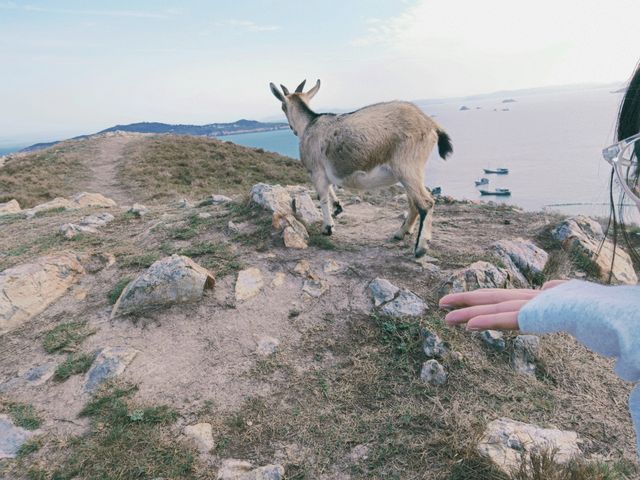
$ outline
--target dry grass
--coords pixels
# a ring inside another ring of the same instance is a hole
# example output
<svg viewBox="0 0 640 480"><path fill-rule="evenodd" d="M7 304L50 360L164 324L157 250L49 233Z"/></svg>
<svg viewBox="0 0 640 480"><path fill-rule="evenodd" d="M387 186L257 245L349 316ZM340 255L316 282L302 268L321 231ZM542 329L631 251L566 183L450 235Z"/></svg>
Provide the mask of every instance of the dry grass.
<svg viewBox="0 0 640 480"><path fill-rule="evenodd" d="M78 192L77 187L79 181L86 178L88 174L84 161L92 156L95 150L95 143L83 141L68 141L48 149L12 158L0 169L0 203L8 201L15 198L20 204L22 208L29 208L57 197L68 197Z"/></svg>
<svg viewBox="0 0 640 480"><path fill-rule="evenodd" d="M300 163L294 160L274 153L264 152L213 139L165 135L143 138L129 146L124 155L125 160L119 173L119 178L123 184L145 201L164 201L168 199L185 196L196 199L215 193L228 195L245 194L256 183L304 184L309 182L308 175Z"/></svg>

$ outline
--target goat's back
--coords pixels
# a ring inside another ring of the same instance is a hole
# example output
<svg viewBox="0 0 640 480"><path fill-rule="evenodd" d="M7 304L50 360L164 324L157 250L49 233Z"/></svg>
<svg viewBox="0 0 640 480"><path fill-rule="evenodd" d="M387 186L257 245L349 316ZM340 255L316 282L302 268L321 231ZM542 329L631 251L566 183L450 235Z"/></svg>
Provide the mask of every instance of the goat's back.
<svg viewBox="0 0 640 480"><path fill-rule="evenodd" d="M397 149L406 147L409 143L421 150L425 150L425 158L437 137L438 125L413 104L406 102L395 101L371 105L350 113L338 115L328 114L319 116L305 131L301 143L301 151L302 155L318 153L326 157L331 164L335 174L342 178L358 170L368 171L379 165L386 163L392 158Z"/></svg>

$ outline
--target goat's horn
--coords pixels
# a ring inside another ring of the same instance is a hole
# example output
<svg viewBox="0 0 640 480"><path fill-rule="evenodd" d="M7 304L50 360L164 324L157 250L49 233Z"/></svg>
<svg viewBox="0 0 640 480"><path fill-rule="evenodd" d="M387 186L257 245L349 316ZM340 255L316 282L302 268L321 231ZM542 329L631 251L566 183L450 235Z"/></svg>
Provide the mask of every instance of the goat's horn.
<svg viewBox="0 0 640 480"><path fill-rule="evenodd" d="M295 91L297 93L302 93L304 88L305 82L306 84L306 79L299 84Z"/></svg>
<svg viewBox="0 0 640 480"><path fill-rule="evenodd" d="M280 84L282 90L285 95L289 95L290 94L289 90L285 86L281 84L281 86Z"/></svg>

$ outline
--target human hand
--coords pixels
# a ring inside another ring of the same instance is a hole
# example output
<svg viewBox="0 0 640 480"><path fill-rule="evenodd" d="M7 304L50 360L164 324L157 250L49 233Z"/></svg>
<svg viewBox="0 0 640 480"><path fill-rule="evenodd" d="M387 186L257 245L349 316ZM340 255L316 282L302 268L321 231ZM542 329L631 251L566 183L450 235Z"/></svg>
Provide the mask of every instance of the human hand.
<svg viewBox="0 0 640 480"><path fill-rule="evenodd" d="M489 329L502 330L513 330L518 329L517 317L520 310L527 302L534 298L544 290L552 288L566 281L562 280L554 280L544 284L541 290L527 289L480 289L468 292L450 294L443 297L439 303L440 308L448 309L457 308L446 315L445 322L450 325L466 324L466 330L485 330Z"/></svg>

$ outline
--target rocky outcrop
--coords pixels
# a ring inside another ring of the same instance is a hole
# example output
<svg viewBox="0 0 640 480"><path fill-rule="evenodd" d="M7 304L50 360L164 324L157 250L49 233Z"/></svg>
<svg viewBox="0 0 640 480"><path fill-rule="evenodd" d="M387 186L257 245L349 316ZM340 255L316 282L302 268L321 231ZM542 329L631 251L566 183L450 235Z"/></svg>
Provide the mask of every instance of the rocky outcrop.
<svg viewBox="0 0 640 480"><path fill-rule="evenodd" d="M104 382L121 374L131 362L139 352L133 348L123 347L108 347L101 350L96 357L91 367L85 376L84 390L89 393L94 392L97 387Z"/></svg>
<svg viewBox="0 0 640 480"><path fill-rule="evenodd" d="M4 203L0 203L0 216L4 215L20 213L21 208L17 200L13 199L8 202Z"/></svg>
<svg viewBox="0 0 640 480"><path fill-rule="evenodd" d="M507 270L513 273L518 282L523 286L527 286L531 279L540 278L544 268L548 259L548 254L542 249L538 247L530 241L520 238L509 240L501 240L493 244L491 248L495 256L503 262Z"/></svg>
<svg viewBox="0 0 640 480"><path fill-rule="evenodd" d="M554 238L562 244L563 249L571 254L584 257L595 264L602 280L608 280L610 269L612 273L612 280L617 283L628 284L638 284L638 278L634 270L630 256L619 247L615 249L615 260L611 269L614 258L614 247L612 242L605 238L602 228L598 222L586 216L577 216L566 219L554 228L551 233Z"/></svg>
<svg viewBox="0 0 640 480"><path fill-rule="evenodd" d="M173 255L153 263L146 272L135 279L124 289L113 308L111 316L124 315L141 312L152 309L165 307L176 304L198 301L202 297L204 288L213 288L215 281L214 277L210 272L187 257L178 255Z"/></svg>
<svg viewBox="0 0 640 480"><path fill-rule="evenodd" d="M239 272L235 286L235 296L237 301L244 301L257 295L262 289L264 285L262 274L258 268L252 267Z"/></svg>
<svg viewBox="0 0 640 480"><path fill-rule="evenodd" d="M441 289L441 294L456 293L475 290L481 288L510 288L514 286L513 281L512 274L506 270L498 267L486 261L477 261L465 269L453 274L445 283Z"/></svg>
<svg viewBox="0 0 640 480"><path fill-rule="evenodd" d="M231 459L227 459L222 461L221 467L218 471L217 480L280 480L284 479L284 468L280 465L270 465L254 468L250 462L242 460Z"/></svg>
<svg viewBox="0 0 640 480"><path fill-rule="evenodd" d="M558 463L565 463L581 455L578 436L576 432L553 429L547 429L505 418L501 418L490 422L478 446L478 452L489 459L498 467L507 474L511 474L518 469L523 453L555 452L554 461Z"/></svg>
<svg viewBox="0 0 640 480"><path fill-rule="evenodd" d="M8 415L0 414L0 460L5 459L16 458L21 446L23 445L33 437L41 433L37 431L30 431L15 425Z"/></svg>
<svg viewBox="0 0 640 480"><path fill-rule="evenodd" d="M62 296L79 278L85 271L74 253L61 253L42 257L33 262L8 269L0 273L0 335L13 330L43 311Z"/></svg>

